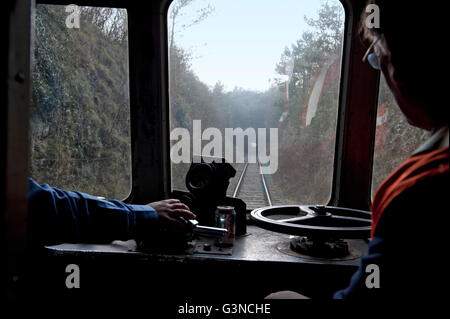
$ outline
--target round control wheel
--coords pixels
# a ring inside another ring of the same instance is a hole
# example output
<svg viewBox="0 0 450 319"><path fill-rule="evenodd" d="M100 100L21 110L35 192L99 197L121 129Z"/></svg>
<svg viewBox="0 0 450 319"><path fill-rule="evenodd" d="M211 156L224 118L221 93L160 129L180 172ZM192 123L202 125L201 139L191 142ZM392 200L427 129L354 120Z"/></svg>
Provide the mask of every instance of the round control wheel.
<svg viewBox="0 0 450 319"><path fill-rule="evenodd" d="M259 227L277 232L294 235L305 236L312 238L331 238L354 239L362 239L370 237L371 225L371 213L367 211L339 207L329 206L294 205L283 205L279 206L274 206L264 207L256 209L251 212L251 217Z"/></svg>

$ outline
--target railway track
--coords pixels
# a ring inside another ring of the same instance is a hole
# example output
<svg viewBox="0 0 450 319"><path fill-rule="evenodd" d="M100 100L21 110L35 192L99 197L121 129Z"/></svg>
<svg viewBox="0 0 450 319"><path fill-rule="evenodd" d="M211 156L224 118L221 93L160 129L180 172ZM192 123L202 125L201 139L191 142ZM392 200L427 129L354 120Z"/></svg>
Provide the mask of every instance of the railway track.
<svg viewBox="0 0 450 319"><path fill-rule="evenodd" d="M261 167L259 163L247 163L241 164L237 167L237 173L232 184L230 186L230 191L228 195L233 197L237 197L243 200L247 205L247 209L252 209L265 206L272 206L273 203L270 191L264 174L261 174Z"/></svg>

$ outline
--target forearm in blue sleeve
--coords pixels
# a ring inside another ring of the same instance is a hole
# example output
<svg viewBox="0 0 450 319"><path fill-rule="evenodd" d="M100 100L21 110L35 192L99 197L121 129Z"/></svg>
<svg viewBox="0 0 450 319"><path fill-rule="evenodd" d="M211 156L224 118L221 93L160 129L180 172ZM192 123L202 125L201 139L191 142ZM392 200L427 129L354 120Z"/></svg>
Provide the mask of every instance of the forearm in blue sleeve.
<svg viewBox="0 0 450 319"><path fill-rule="evenodd" d="M334 299L363 299L377 297L380 295L381 291L377 288L370 288L366 286L366 279L368 275L366 272L366 267L370 264L376 265L382 268L384 261L383 251L384 249L384 239L378 237L374 237L369 244L368 253L366 256L361 257L360 264L358 269L351 279L348 287L342 290L337 291L334 295Z"/></svg>
<svg viewBox="0 0 450 319"><path fill-rule="evenodd" d="M28 224L30 237L34 244L53 244L63 242L109 242L116 239L125 240L141 236L144 231L152 231L151 225L156 224L157 215L154 209L146 205L129 205L117 200L104 200L81 192L65 191L50 186L46 184L40 185L29 178L28 215Z"/></svg>

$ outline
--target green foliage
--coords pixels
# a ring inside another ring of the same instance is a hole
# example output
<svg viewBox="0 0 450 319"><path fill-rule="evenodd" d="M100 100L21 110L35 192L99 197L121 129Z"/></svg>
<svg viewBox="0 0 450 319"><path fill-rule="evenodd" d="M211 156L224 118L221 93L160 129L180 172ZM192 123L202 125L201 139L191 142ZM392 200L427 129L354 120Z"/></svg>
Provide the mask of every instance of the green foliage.
<svg viewBox="0 0 450 319"><path fill-rule="evenodd" d="M324 91L319 104L317 113L309 126L304 127L301 123L303 109L306 105L308 93L314 84L314 76L325 60L335 57L341 58L344 13L340 5L332 5L324 3L318 13L318 19L304 18L312 29L303 33L301 37L290 49L286 48L277 67L278 73L283 73L289 60L294 60L294 71L289 86L290 90L289 123L284 131L280 151L279 173L274 176L274 181L280 190L284 202L308 204L313 203L326 203L330 195L331 188L335 141L339 85L339 81L335 81ZM385 139L378 139L384 145L376 145L377 149L374 160L372 188L373 193L380 183L414 151L427 137L427 133L408 124L395 101L385 81L381 81L380 88L379 104L387 102L388 109ZM377 130L377 135L383 135L383 127L379 126Z"/></svg>
<svg viewBox="0 0 450 319"><path fill-rule="evenodd" d="M393 95L390 91L383 76L380 82L379 104L387 103L387 120L385 132L385 139L382 140L382 145L375 145L375 150L373 167L372 190L372 195L374 195L376 190L383 180L400 165L407 158L408 158L419 145L425 142L430 135L427 131L420 129L409 124L397 104ZM383 134L383 130L377 130L377 134Z"/></svg>
<svg viewBox="0 0 450 319"><path fill-rule="evenodd" d="M73 189L111 198L124 198L129 193L131 176L130 160L128 60L126 11L104 8L82 8L81 29L68 29L65 25L66 14L63 6L38 5L35 26L35 35L31 127L32 160L30 170L36 181L67 189ZM308 127L302 123L302 115L316 76L325 61L341 57L344 13L340 5L323 4L316 19L304 18L311 28L299 35L299 40L284 51L275 69L280 74L286 74L289 64L293 62L293 71L288 84L289 108L285 109L284 82L262 93L237 88L227 93L219 81L212 88L199 80L190 65L191 54L176 44L177 23L180 12L193 0L180 0L175 3L169 17L169 89L171 120L171 128L183 127L192 132L193 120L201 120L202 128L215 127L224 132L224 128L279 128L279 164L277 173L269 178L272 192L280 203L325 203L330 196L334 155L339 85L338 78L323 91L316 114ZM389 103L388 136L381 152L375 154L373 186L378 185L385 176L403 161L426 135L407 124L389 92L383 81L380 90L380 103ZM184 180L189 164L172 165L172 186L177 189L185 189ZM206 19L213 8L209 6L201 9L191 24L180 26L185 29ZM280 117L286 110L287 118L279 123Z"/></svg>
<svg viewBox="0 0 450 319"><path fill-rule="evenodd" d="M281 99L281 93L275 88L262 93L235 88L232 92L225 92L222 83L218 82L212 89L200 81L191 69L189 63L190 56L174 43L173 49L170 53L170 101L171 123L172 128L181 127L188 129L192 135L192 124L194 120L201 120L202 129L210 127L218 128L224 136L224 129L228 127L233 128L250 128L277 127L277 122L282 110L273 106ZM181 163L172 165L172 184L175 189L185 189L185 184L184 178L190 164Z"/></svg>
<svg viewBox="0 0 450 319"><path fill-rule="evenodd" d="M327 60L340 59L342 47L343 23L344 12L339 4L331 5L325 2L320 9L316 19L304 18L311 29L303 33L298 41L289 48L286 48L276 69L279 73L283 74L289 61L294 61L293 73L289 83L289 111L288 122L283 131L280 148L279 171L274 177L274 184L279 190L283 202L301 204L326 203L330 195L332 175L339 86L338 78L322 94L315 117L311 120L311 124L305 127L302 122L302 116L308 100L308 95L313 86L316 74Z"/></svg>
<svg viewBox="0 0 450 319"><path fill-rule="evenodd" d="M92 20L95 15L89 15L92 9L83 9L79 29L70 29L65 26L66 14L63 6L38 5L36 14L33 69L32 109L31 116L31 142L32 152L30 174L39 182L66 189L72 189L110 198L123 198L128 195L130 188L130 157L128 75L128 53L125 34L105 30L101 21L96 23Z"/></svg>

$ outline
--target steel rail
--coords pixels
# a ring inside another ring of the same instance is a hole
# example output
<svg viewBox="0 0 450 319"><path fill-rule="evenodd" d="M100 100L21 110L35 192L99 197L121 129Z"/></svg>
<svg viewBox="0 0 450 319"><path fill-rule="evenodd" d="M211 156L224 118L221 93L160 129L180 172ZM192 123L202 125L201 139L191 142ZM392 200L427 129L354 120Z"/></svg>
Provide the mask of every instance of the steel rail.
<svg viewBox="0 0 450 319"><path fill-rule="evenodd" d="M241 174L232 196L234 198L236 198L238 194L243 180L248 166L248 163L245 163L245 165Z"/></svg>
<svg viewBox="0 0 450 319"><path fill-rule="evenodd" d="M272 203L271 196L266 182L265 177L261 170L261 165L259 161L258 162L260 175L263 185L264 190L268 204L269 206L273 206Z"/></svg>

